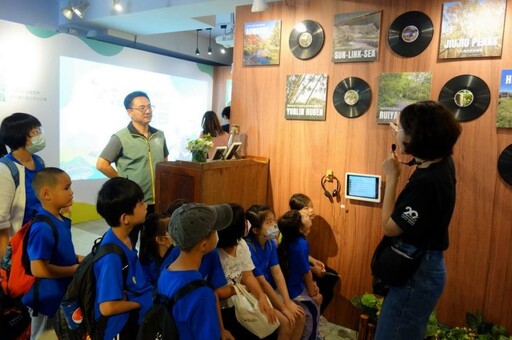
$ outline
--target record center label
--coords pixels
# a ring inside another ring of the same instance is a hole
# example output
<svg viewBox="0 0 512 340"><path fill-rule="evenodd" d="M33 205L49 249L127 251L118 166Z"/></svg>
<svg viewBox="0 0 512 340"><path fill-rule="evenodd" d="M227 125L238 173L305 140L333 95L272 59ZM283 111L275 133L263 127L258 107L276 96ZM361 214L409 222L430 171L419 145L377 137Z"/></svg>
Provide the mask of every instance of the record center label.
<svg viewBox="0 0 512 340"><path fill-rule="evenodd" d="M375 58L376 56L376 50L374 49L365 49L363 50L354 50L340 51L336 51L334 54L334 59L338 60L349 59L364 59Z"/></svg>

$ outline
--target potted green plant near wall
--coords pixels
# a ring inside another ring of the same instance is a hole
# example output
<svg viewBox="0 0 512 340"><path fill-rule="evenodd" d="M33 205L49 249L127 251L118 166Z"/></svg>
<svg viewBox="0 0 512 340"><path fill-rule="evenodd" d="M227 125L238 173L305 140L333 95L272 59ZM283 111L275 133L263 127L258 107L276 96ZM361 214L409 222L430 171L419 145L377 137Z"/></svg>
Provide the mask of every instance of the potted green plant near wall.
<svg viewBox="0 0 512 340"><path fill-rule="evenodd" d="M374 333L379 314L382 306L383 298L374 294L366 293L360 296L356 295L351 300L352 305L362 311L362 313L360 316L358 334L358 340L372 340L374 337Z"/></svg>

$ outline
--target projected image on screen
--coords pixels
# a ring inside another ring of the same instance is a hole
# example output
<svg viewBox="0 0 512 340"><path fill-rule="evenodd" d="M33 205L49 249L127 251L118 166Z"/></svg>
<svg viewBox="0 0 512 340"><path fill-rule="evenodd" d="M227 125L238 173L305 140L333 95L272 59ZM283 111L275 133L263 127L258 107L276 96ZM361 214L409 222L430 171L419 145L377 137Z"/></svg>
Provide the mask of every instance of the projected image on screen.
<svg viewBox="0 0 512 340"><path fill-rule="evenodd" d="M190 154L185 148L188 140L198 137L202 115L208 108L209 89L207 80L191 79L164 74L94 62L68 57L60 57L60 167L68 173L73 180L105 178L103 174L96 170L95 165L98 157L112 135L127 125L130 119L123 105L124 97L132 91L139 90L146 92L155 106L151 126L164 131L170 155L167 160L190 159Z"/></svg>
<svg viewBox="0 0 512 340"><path fill-rule="evenodd" d="M351 199L367 201L374 202L380 202L380 183L381 177L377 175L371 175L351 173L347 173L345 179L345 194L346 198Z"/></svg>

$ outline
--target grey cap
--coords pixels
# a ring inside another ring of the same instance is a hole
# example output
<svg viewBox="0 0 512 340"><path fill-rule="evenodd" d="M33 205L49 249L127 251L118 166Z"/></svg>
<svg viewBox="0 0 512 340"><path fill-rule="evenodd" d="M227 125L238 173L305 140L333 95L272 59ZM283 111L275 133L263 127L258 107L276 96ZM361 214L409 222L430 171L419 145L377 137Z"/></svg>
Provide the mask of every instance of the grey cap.
<svg viewBox="0 0 512 340"><path fill-rule="evenodd" d="M215 230L222 230L231 224L233 215L230 205L226 204L218 205L207 205L196 203L189 203L183 205L173 212L168 227L168 231L174 241L174 244L181 249L186 249L194 246L206 237L211 232Z"/></svg>

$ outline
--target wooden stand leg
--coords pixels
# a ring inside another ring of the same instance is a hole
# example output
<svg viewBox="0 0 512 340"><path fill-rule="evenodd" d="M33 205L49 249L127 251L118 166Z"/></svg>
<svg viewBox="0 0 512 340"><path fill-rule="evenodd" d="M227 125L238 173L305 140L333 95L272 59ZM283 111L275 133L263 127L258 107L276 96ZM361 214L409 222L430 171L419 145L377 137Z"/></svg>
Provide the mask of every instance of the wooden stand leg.
<svg viewBox="0 0 512 340"><path fill-rule="evenodd" d="M368 315L364 314L361 314L360 316L358 333L357 336L357 340L366 340L367 338L368 319Z"/></svg>

